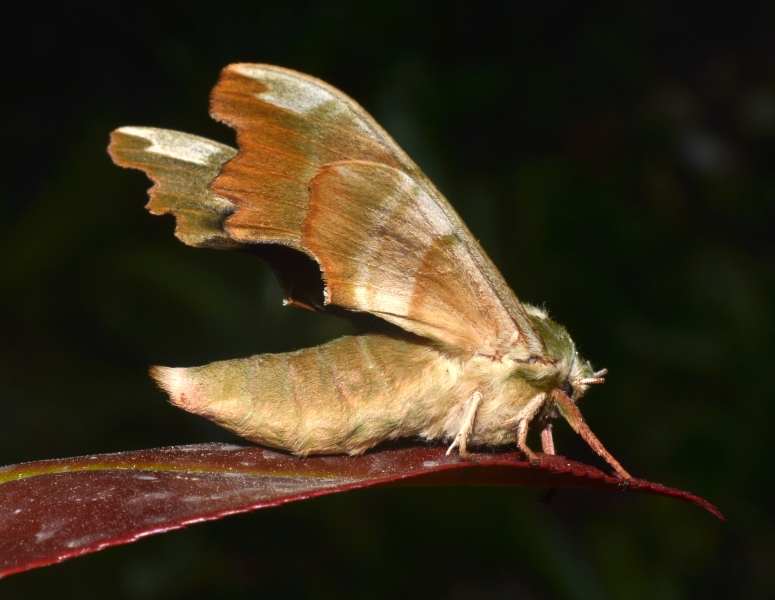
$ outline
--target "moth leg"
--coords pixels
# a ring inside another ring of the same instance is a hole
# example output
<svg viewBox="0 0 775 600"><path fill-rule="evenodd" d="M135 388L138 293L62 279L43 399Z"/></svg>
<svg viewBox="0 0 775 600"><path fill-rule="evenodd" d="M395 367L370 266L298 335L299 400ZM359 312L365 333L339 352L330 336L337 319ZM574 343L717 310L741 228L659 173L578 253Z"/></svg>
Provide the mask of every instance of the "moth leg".
<svg viewBox="0 0 775 600"><path fill-rule="evenodd" d="M517 423L517 446L519 450L523 452L532 463L537 460L537 456L527 445L528 425L538 412L546 400L546 393L540 393L527 403L516 417L508 420L504 423ZM542 430L542 445L544 442L544 435ZM549 430L549 435L551 440L551 430Z"/></svg>
<svg viewBox="0 0 775 600"><path fill-rule="evenodd" d="M572 427L596 453L609 463L620 477L625 480L632 479L631 475L623 469L616 459L606 450L585 422L578 408L569 396L560 390L554 389L553 394L560 412Z"/></svg>
<svg viewBox="0 0 775 600"><path fill-rule="evenodd" d="M527 439L529 419L520 419L517 424L517 448L525 454L529 461L533 462L537 461L537 455L528 447L526 441Z"/></svg>
<svg viewBox="0 0 775 600"><path fill-rule="evenodd" d="M472 457L467 450L467 437L472 431L476 411L482 399L482 394L478 391L473 394L469 400L470 405L467 412L462 425L455 439L448 449L445 455L449 455L455 447L459 447L459 456L464 459Z"/></svg>
<svg viewBox="0 0 775 600"><path fill-rule="evenodd" d="M542 450L544 454L555 455L555 448L553 440L552 429L552 425L551 421L548 421L541 430L540 434L542 446Z"/></svg>

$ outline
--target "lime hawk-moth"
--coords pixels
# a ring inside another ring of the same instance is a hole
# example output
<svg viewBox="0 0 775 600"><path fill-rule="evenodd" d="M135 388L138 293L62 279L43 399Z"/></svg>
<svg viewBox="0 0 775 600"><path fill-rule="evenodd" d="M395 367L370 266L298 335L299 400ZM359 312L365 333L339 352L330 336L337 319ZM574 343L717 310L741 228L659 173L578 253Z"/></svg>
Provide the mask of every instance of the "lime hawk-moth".
<svg viewBox="0 0 775 600"><path fill-rule="evenodd" d="M152 375L177 406L206 417L252 441L301 455L336 453L359 454L387 439L414 437L445 442L463 458L471 458L470 447L516 445L530 460L536 457L527 444L528 428L539 428L544 453L554 454L551 419L560 416L624 479L631 478L591 432L575 404L592 385L602 383L606 370L596 371L581 357L568 333L542 310L520 302L453 208L416 165L364 109L340 91L315 78L283 68L257 64L235 64L225 68L211 98L211 115L236 130L238 150L191 134L145 127L122 127L113 133L109 152L116 164L144 170L153 181L148 208L154 214L174 214L178 239L195 247L244 249L265 261L276 272L289 305L358 318L370 315L364 333L343 337L317 347L281 354L267 354L191 368L152 367Z"/></svg>

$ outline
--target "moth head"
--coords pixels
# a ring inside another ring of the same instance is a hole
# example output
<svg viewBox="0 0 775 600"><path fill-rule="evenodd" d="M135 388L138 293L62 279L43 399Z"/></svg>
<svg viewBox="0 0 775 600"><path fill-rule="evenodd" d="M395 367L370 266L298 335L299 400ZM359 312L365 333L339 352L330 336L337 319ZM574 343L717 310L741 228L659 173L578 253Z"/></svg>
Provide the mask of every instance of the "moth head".
<svg viewBox="0 0 775 600"><path fill-rule="evenodd" d="M565 328L551 319L544 309L524 304L525 309L537 331L544 341L546 352L544 356L531 357L527 363L539 364L543 363L552 368L553 375L546 374L547 383L552 388L559 388L575 401L579 399L584 395L591 385L603 383L606 369L595 372L590 362L581 357L572 339Z"/></svg>

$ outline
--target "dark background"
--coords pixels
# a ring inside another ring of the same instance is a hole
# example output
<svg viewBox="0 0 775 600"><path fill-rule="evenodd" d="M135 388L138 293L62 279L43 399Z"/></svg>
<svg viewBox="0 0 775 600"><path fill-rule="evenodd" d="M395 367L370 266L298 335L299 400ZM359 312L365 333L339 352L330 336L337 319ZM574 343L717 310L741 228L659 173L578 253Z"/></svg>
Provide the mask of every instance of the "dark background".
<svg viewBox="0 0 775 600"><path fill-rule="evenodd" d="M375 116L449 197L523 301L546 304L596 366L610 368L609 382L581 402L587 422L631 473L703 495L729 517L725 524L696 507L667 499L561 490L547 508L536 489L368 490L318 499L197 526L1 580L2 598L397 598L771 598L775 593L773 398L775 257L775 20L772 13L741 2L570 3L547 0L515 3L321 2L222 2L9 2L0 9L0 330L0 464L234 438L214 426L170 406L145 373L149 364L180 366L310 346L340 335L339 321L280 306L279 289L261 263L235 253L192 249L173 239L173 219L153 217L143 210L148 182L142 174L113 167L105 152L109 130L128 124L174 128L233 143L233 133L207 117L208 93L223 66L236 61L269 62L311 73L346 91ZM596 460L566 425L557 424L559 452L581 460Z"/></svg>

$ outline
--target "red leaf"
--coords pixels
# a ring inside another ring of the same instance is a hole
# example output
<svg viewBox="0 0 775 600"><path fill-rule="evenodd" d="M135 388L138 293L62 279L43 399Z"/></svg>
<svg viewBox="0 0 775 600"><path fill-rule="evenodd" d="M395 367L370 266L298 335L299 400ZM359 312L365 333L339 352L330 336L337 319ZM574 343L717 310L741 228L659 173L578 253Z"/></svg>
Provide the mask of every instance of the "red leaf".
<svg viewBox="0 0 775 600"><path fill-rule="evenodd" d="M474 461L461 461L456 455L446 456L444 447L415 446L381 450L358 457L340 456L300 458L254 446L246 447L222 444L204 444L28 463L0 468L0 577L63 560L197 522L217 519L228 515L346 490L377 485L497 485L565 487L648 493L677 498L698 504L723 520L720 511L700 497L635 478L627 483L586 464L569 461L559 456L539 455L538 464L526 463L517 452L479 454Z"/></svg>

